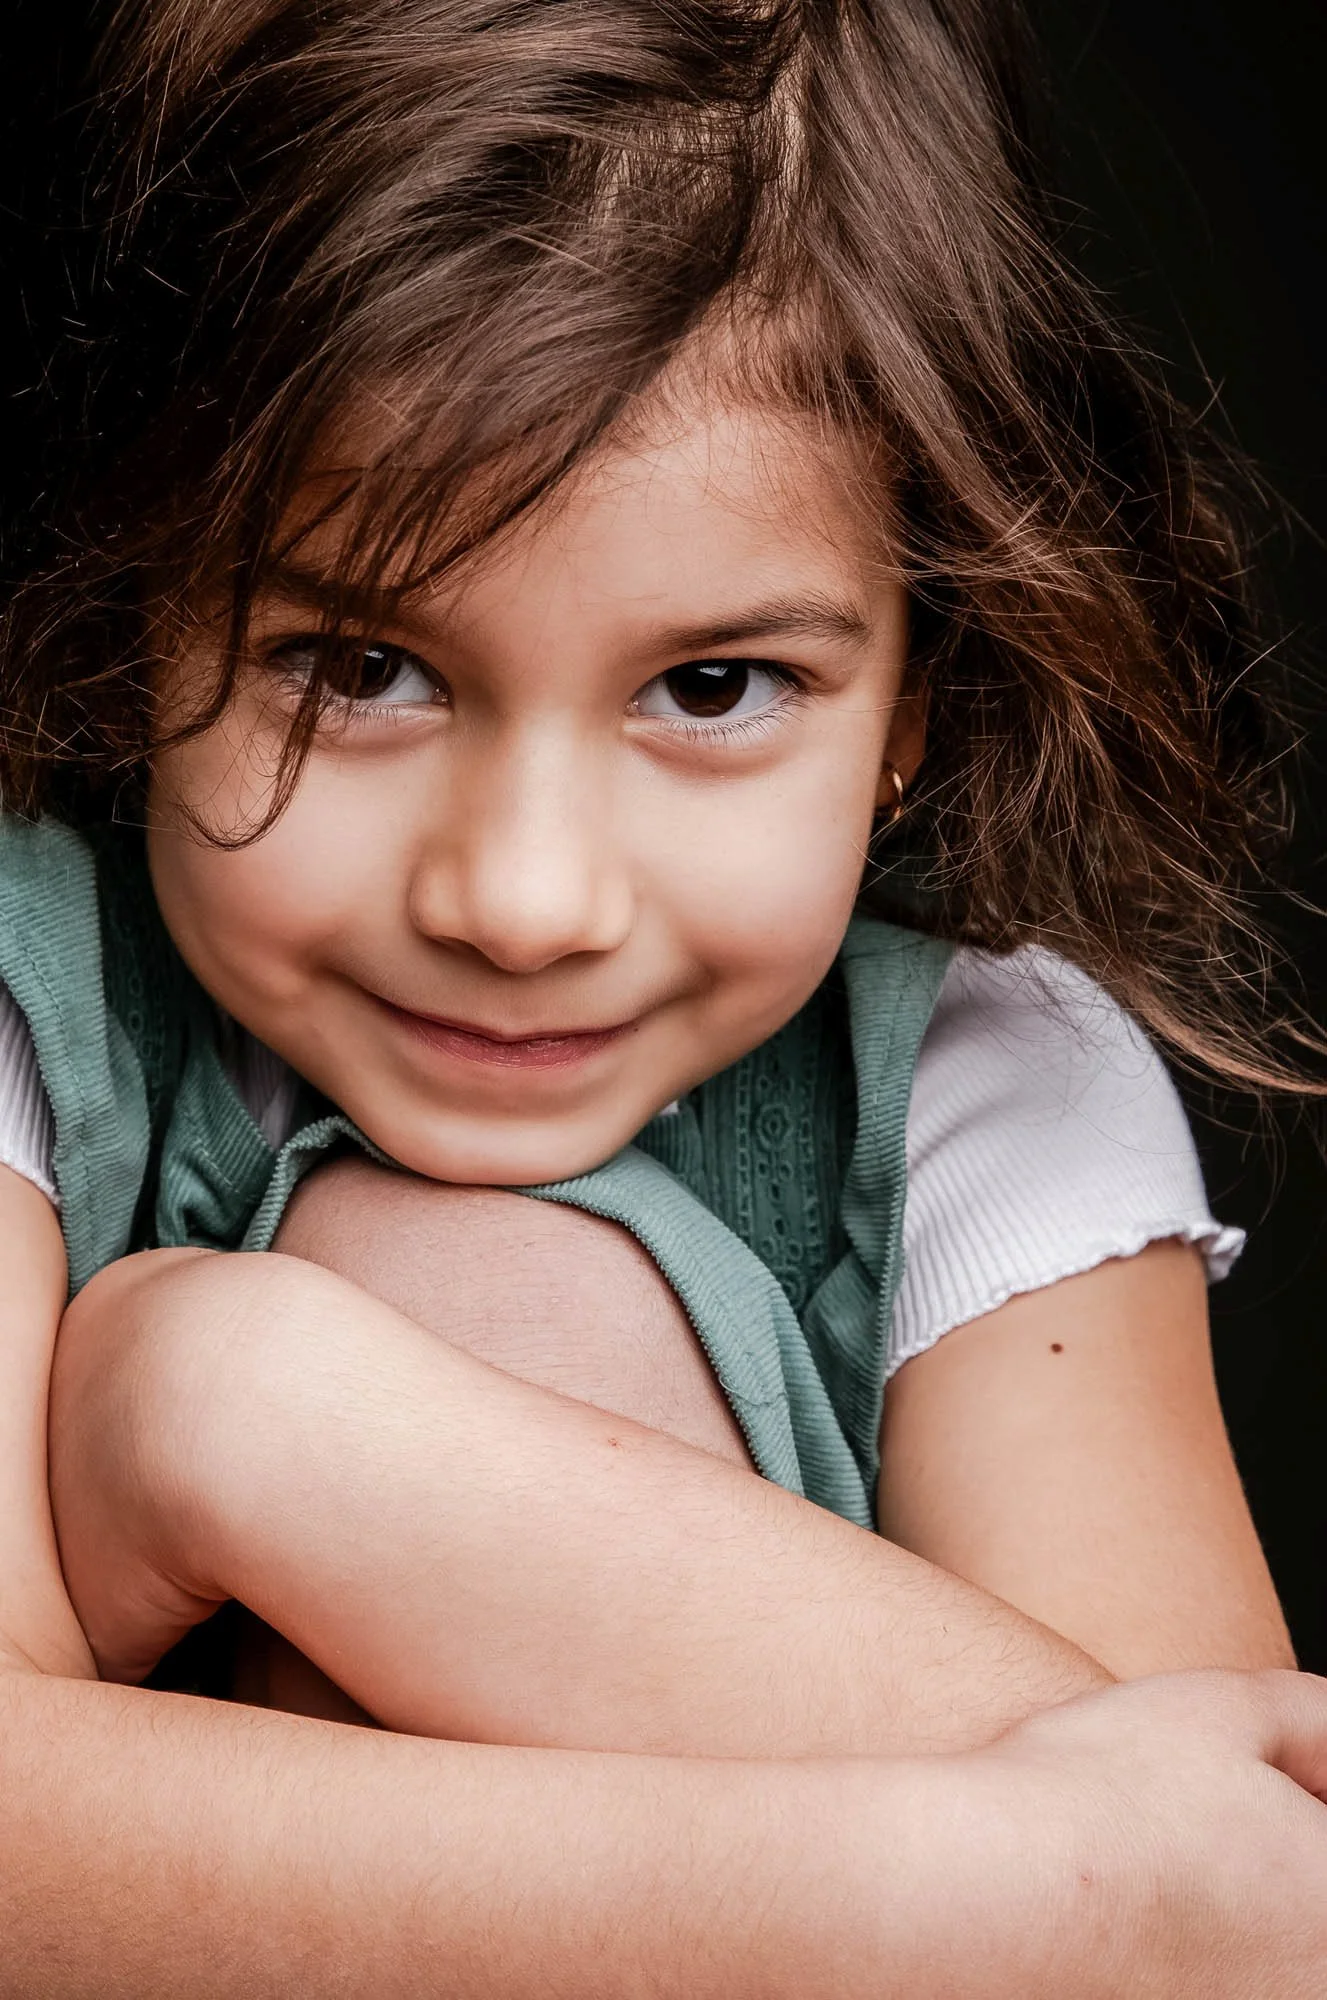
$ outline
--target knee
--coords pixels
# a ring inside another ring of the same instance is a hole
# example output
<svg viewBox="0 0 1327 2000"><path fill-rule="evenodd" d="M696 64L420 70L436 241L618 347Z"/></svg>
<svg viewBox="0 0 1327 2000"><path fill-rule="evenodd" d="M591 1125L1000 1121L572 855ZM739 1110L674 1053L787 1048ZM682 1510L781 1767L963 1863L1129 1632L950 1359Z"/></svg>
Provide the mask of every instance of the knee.
<svg viewBox="0 0 1327 2000"><path fill-rule="evenodd" d="M622 1226L573 1208L536 1200L507 1189L441 1183L380 1166L356 1156L339 1158L318 1170L297 1188L275 1242L278 1251L312 1261L360 1286L432 1330L476 1352L486 1326L496 1338L499 1325L519 1344L519 1329L567 1317L583 1317L609 1300L636 1319L643 1313L687 1325L680 1304L651 1258Z"/></svg>
<svg viewBox="0 0 1327 2000"><path fill-rule="evenodd" d="M319 1166L298 1184L287 1206L273 1246L282 1254L304 1259L345 1276L381 1297L402 1272L402 1251L410 1267L428 1249L435 1258L455 1254L462 1245L481 1236L517 1236L523 1212L537 1205L506 1189L460 1186L434 1181L379 1164L356 1152L337 1156Z"/></svg>
<svg viewBox="0 0 1327 2000"><path fill-rule="evenodd" d="M382 1168L355 1156L334 1161L311 1176L298 1190L277 1239L277 1248L295 1258L311 1258L376 1296L444 1339L515 1376L633 1419L749 1466L743 1439L682 1306L652 1258L625 1228L582 1211L499 1188L450 1186Z"/></svg>

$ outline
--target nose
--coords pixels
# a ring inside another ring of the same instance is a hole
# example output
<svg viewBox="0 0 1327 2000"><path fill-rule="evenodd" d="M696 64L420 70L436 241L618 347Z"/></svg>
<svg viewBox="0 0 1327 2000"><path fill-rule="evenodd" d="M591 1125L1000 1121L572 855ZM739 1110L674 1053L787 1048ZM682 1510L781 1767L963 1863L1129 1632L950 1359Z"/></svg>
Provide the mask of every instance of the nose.
<svg viewBox="0 0 1327 2000"><path fill-rule="evenodd" d="M635 893L608 772L600 759L547 730L468 761L467 772L452 771L445 806L431 825L411 880L411 916L416 928L433 939L468 944L501 970L515 974L535 973L570 955L611 953L625 941L635 922Z"/></svg>

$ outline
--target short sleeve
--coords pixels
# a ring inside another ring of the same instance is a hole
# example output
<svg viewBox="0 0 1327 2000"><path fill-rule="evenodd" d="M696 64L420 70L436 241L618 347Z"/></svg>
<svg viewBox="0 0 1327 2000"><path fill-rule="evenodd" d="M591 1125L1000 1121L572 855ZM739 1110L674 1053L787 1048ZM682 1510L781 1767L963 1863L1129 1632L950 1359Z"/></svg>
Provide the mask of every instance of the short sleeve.
<svg viewBox="0 0 1327 2000"><path fill-rule="evenodd" d="M50 1102L39 1069L34 1042L26 1018L6 986L0 981L0 1162L38 1186L58 1207L59 1201L53 1173L54 1124Z"/></svg>
<svg viewBox="0 0 1327 2000"><path fill-rule="evenodd" d="M904 1221L904 1273L895 1307L887 1366L890 1373L955 1327L991 1311L1017 1293L1033 1291L1164 1238L1179 1237L1201 1248L1211 1281L1224 1277L1243 1247L1243 1232L1221 1226L1210 1214L1198 1158L1182 1107L1162 1061L1138 1026L1086 975L1051 953L1031 946L1002 958L964 946L955 951L920 1051L907 1125L908 1185Z"/></svg>

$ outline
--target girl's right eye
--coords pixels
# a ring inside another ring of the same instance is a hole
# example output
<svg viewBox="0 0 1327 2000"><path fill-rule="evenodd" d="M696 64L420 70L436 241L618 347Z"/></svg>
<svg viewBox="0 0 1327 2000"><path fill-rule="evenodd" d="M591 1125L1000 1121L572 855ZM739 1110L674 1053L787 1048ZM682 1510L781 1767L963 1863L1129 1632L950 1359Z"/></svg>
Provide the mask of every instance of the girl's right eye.
<svg viewBox="0 0 1327 2000"><path fill-rule="evenodd" d="M405 649L382 641L336 640L317 635L305 635L278 645L267 656L270 665L293 683L305 685L317 675L328 697L337 702L375 708L435 705L446 695L443 683L422 659Z"/></svg>

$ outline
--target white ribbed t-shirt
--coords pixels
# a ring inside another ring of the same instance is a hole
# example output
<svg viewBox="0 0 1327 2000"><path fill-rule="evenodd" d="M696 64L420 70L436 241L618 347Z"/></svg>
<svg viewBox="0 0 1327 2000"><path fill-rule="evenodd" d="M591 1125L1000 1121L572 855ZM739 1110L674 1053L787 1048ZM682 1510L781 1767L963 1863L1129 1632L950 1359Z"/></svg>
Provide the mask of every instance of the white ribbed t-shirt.
<svg viewBox="0 0 1327 2000"><path fill-rule="evenodd" d="M1244 1246L1244 1232L1213 1220L1187 1119L1164 1064L1136 1024L1086 975L1051 953L1030 946L1002 959L970 948L956 948L919 1054L906 1131L908 1178L904 1225L904 1270L891 1330L889 1372L957 1326L979 1317L1018 1293L1033 1291L1164 1238L1179 1237L1202 1249L1210 1281L1225 1277Z"/></svg>
<svg viewBox="0 0 1327 2000"><path fill-rule="evenodd" d="M908 1177L904 1222L904 1271L891 1326L887 1373L1009 1298L1174 1236L1200 1246L1212 1280L1224 1277L1243 1247L1243 1234L1212 1219L1188 1123L1164 1066L1139 1028L1085 975L1051 953L1030 946L1004 958L961 946L955 950L919 1052L906 1130ZM52 1170L53 1122L26 1019L0 984L0 1160L57 1199ZM278 1147L290 1133L294 1107L294 1072L253 1038L240 1035L231 1067L236 1086L269 1142Z"/></svg>

